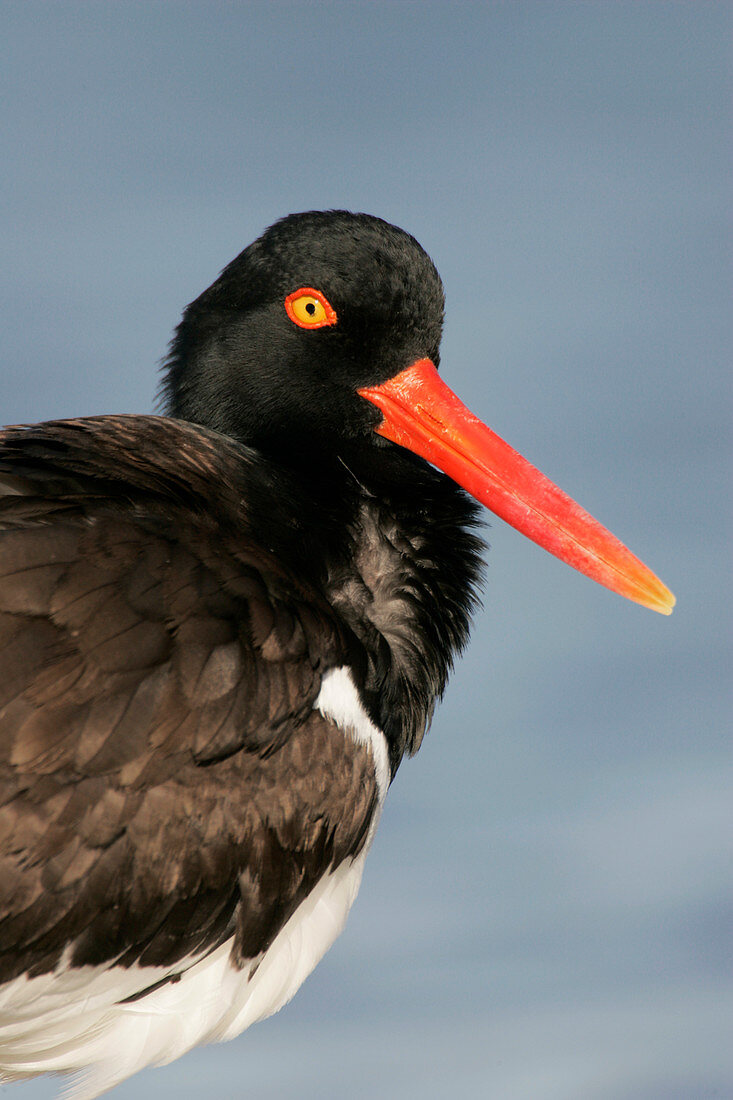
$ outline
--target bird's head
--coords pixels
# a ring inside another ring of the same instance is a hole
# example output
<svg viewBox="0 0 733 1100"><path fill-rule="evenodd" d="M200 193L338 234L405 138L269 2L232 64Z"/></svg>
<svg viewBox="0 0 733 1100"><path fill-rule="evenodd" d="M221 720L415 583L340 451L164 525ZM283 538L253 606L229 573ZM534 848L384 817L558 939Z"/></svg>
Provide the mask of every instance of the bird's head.
<svg viewBox="0 0 733 1100"><path fill-rule="evenodd" d="M380 219L341 211L294 214L276 223L226 267L216 281L187 308L173 344L166 384L170 413L203 424L278 458L324 446L331 451L363 439L370 447L381 443L374 431L381 418L375 406L358 395L359 388L387 381L413 362L426 358L438 364L444 301L441 280L429 257L413 237Z"/></svg>
<svg viewBox="0 0 733 1100"><path fill-rule="evenodd" d="M375 217L341 211L294 214L276 223L226 267L214 284L188 307L173 342L164 386L170 414L221 432L258 450L270 459L301 468L328 454L366 463L405 447L439 468L483 504L568 564L628 598L669 614L675 599L666 587L612 535L468 411L437 374L444 302L441 280L428 255L411 235Z"/></svg>

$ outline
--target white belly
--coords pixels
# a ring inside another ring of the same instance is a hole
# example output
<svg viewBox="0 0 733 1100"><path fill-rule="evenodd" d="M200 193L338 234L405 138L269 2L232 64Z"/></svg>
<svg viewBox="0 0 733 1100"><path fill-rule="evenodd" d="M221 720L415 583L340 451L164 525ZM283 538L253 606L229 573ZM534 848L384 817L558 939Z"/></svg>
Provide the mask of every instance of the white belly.
<svg viewBox="0 0 733 1100"><path fill-rule="evenodd" d="M82 1072L69 1095L76 1100L90 1100L147 1065L168 1063L198 1044L231 1039L255 1022L274 1013L288 1002L342 930L359 887L366 851L354 861L348 861L322 879L289 920L260 961L239 969L230 962L232 940L207 957L191 963L178 982L166 984L137 1001L120 1004L120 1000L181 969L181 964L170 968L81 968L30 979L20 978L0 990L0 1079L30 1076L45 1072Z"/></svg>

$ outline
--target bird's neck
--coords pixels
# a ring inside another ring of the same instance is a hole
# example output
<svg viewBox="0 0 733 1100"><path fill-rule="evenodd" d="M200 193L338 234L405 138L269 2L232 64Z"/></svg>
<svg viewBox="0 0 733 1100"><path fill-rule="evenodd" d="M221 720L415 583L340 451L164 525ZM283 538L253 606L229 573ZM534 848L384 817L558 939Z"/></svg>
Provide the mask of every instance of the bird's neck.
<svg viewBox="0 0 733 1100"><path fill-rule="evenodd" d="M361 658L352 672L371 717L387 736L393 773L404 754L417 751L445 685L454 659L466 643L480 575L482 544L473 531L477 524L477 506L448 479L415 456L389 445L381 459L359 466L347 453L328 469L291 472L310 517L315 517L320 551L310 557L319 562L319 587L356 638Z"/></svg>

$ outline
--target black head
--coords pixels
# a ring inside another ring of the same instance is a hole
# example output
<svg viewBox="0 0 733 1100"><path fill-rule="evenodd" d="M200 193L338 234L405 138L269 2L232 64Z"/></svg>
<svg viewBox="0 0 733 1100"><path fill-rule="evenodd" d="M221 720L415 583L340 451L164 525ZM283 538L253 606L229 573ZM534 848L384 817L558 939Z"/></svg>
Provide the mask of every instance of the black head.
<svg viewBox="0 0 733 1100"><path fill-rule="evenodd" d="M321 449L335 452L340 444L380 449L385 444L373 431L381 413L356 393L359 387L387 380L419 358L427 357L437 364L444 303L442 284L432 261L412 236L378 218L342 211L296 213L276 223L226 267L214 284L187 308L172 345L164 387L169 414L213 428L282 461ZM291 318L285 300L302 287L318 290L336 313L336 321L318 328L303 328Z"/></svg>

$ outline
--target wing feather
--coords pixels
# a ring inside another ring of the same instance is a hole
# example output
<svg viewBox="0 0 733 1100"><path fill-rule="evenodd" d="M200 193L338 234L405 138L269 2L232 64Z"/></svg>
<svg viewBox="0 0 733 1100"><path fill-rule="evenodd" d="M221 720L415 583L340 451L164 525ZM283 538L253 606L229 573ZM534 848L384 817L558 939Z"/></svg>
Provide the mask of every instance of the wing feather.
<svg viewBox="0 0 733 1100"><path fill-rule="evenodd" d="M241 961L258 956L325 872L363 847L378 798L369 754L312 709L325 671L345 661L353 640L316 590L306 588L258 538L256 499L269 499L245 450L191 426L155 418L118 417L14 429L0 435L0 476L10 488L0 502L0 980L50 971L69 950L73 966L111 962L169 966L234 936Z"/></svg>

